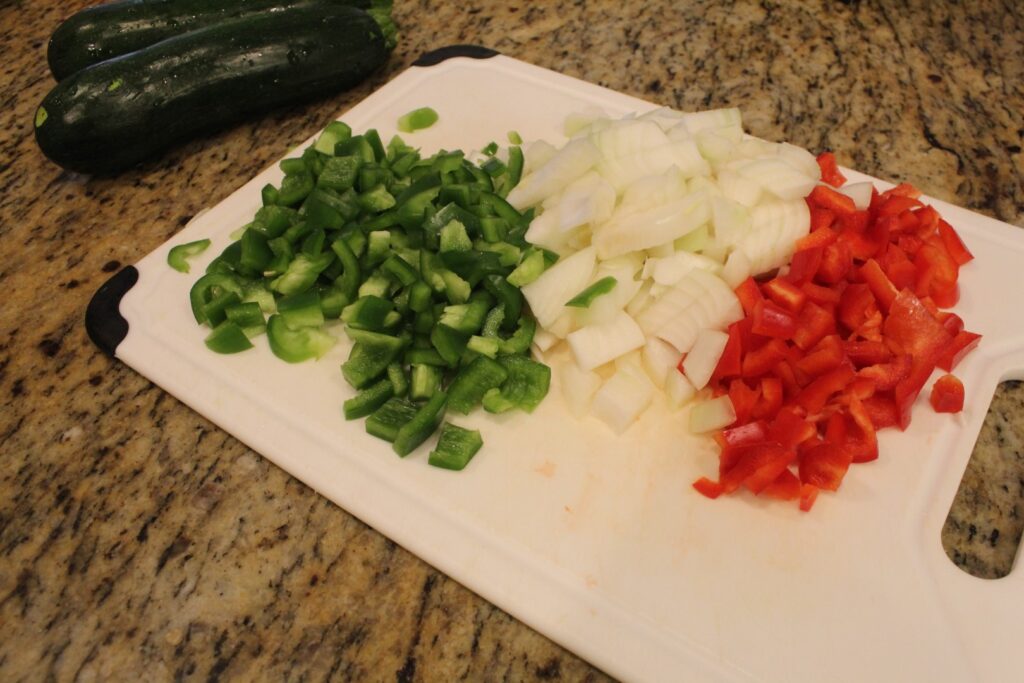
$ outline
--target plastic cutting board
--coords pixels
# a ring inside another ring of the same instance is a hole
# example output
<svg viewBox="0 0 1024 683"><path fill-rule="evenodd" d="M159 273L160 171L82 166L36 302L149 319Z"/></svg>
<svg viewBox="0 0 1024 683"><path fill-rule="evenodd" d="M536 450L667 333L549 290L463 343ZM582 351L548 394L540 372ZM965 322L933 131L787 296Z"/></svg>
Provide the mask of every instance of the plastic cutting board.
<svg viewBox="0 0 1024 683"><path fill-rule="evenodd" d="M956 310L985 340L958 369L969 395L961 416L938 415L921 405L908 432L881 432L881 460L852 468L838 496L823 494L810 515L795 506L741 495L709 502L689 486L695 478L718 471L711 440L688 435L684 417L656 406L619 438L591 417L579 422L567 415L555 372L551 394L532 416L475 414L460 423L481 429L486 445L465 472L453 473L426 465L426 445L403 461L386 444L364 433L362 421L344 422L340 403L353 394L338 370L349 349L344 341L320 361L291 366L273 358L262 337L254 350L231 357L209 353L189 310L188 291L196 276L184 276L165 265L170 246L210 236L214 245L193 264L196 274L230 242L229 234L252 218L264 184L282 179L276 163L135 265L112 277L90 304L86 326L100 346L316 490L477 593L616 677L638 681L693 680L744 681L1012 680L1018 672L1019 625L1024 614L1024 572L991 582L962 573L946 558L940 543L941 528L997 383L1024 369L1024 322L1013 296L1024 257L1024 231L939 201L928 200L957 228L977 258L961 272L962 299ZM564 116L594 105L615 116L654 108L652 104L474 47L433 52L340 117L358 132L374 126L388 140L401 114L428 105L440 112L439 124L405 138L428 154L440 148L477 149L515 129L526 139L561 141Z"/></svg>

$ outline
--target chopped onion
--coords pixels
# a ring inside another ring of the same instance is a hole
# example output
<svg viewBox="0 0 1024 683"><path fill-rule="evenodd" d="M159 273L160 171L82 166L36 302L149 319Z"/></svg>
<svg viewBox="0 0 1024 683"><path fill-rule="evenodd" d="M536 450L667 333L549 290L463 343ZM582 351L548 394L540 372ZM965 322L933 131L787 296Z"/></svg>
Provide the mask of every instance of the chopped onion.
<svg viewBox="0 0 1024 683"><path fill-rule="evenodd" d="M508 202L518 209L524 209L529 206L539 203L549 196L557 193L592 168L600 161L600 152L588 138L579 138L570 141L545 164L523 179L507 196Z"/></svg>
<svg viewBox="0 0 1024 683"><path fill-rule="evenodd" d="M669 372L679 374L676 368L680 359L680 353L669 344L655 337L650 337L642 349L642 359L644 367L652 381L660 388L664 388Z"/></svg>
<svg viewBox="0 0 1024 683"><path fill-rule="evenodd" d="M869 208L872 197L873 189L872 183L868 182L847 184L837 190L849 197L854 201L855 207L859 210L864 210Z"/></svg>
<svg viewBox="0 0 1024 683"><path fill-rule="evenodd" d="M593 415L610 426L615 432L620 434L626 430L652 401L655 387L642 371L638 372L632 368L626 367L617 370L597 391L592 400L591 411Z"/></svg>
<svg viewBox="0 0 1024 683"><path fill-rule="evenodd" d="M556 264L540 275L536 281L524 286L521 290L535 316L542 327L548 328L563 311L565 303L582 290L590 279L595 267L596 251L592 248L586 248L559 260Z"/></svg>
<svg viewBox="0 0 1024 683"><path fill-rule="evenodd" d="M763 157L749 160L737 165L734 169L743 176L756 183L765 191L783 200L792 200L801 199L807 196L817 183L817 177L809 177L779 157Z"/></svg>
<svg viewBox="0 0 1024 683"><path fill-rule="evenodd" d="M718 330L705 328L699 331L695 342L683 361L682 365L685 375L698 390L706 386L709 381L729 339L729 335Z"/></svg>
<svg viewBox="0 0 1024 683"><path fill-rule="evenodd" d="M617 358L622 355L639 348L646 342L643 332L634 320L625 311L620 311L613 319L605 323L585 326L569 334L567 340L579 367L584 370L591 370Z"/></svg>
<svg viewBox="0 0 1024 683"><path fill-rule="evenodd" d="M711 218L707 194L696 193L675 202L649 209L625 213L618 212L607 222L594 231L593 243L600 258L609 258L638 249L643 249L671 242L697 228Z"/></svg>
<svg viewBox="0 0 1024 683"><path fill-rule="evenodd" d="M709 110L683 114L682 119L688 131L695 135L704 129L718 129L724 127L734 127L742 129L742 117L739 108L721 108L723 109Z"/></svg>
<svg viewBox="0 0 1024 683"><path fill-rule="evenodd" d="M678 408L691 400L697 392L691 383L682 373L674 369L666 375L665 385L664 389L668 397L670 406L674 408Z"/></svg>
<svg viewBox="0 0 1024 683"><path fill-rule="evenodd" d="M733 251L729 255L723 268L721 275L723 279L730 288L734 289L738 286L751 275L751 266L749 258L741 251Z"/></svg>
<svg viewBox="0 0 1024 683"><path fill-rule="evenodd" d="M595 393L601 385L602 381L600 376L595 372L582 370L574 363L565 363L558 374L562 389L563 397L571 413L578 418L586 414Z"/></svg>
<svg viewBox="0 0 1024 683"><path fill-rule="evenodd" d="M689 428L692 433L707 433L728 426L736 420L736 414L728 395L724 395L719 397L697 403L692 406L689 419Z"/></svg>

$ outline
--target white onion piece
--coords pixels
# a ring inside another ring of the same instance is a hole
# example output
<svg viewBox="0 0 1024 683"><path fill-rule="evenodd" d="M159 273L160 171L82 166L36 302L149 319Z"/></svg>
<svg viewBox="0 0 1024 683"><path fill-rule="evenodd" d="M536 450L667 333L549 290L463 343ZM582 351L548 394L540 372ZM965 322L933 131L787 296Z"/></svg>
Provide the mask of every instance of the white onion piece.
<svg viewBox="0 0 1024 683"><path fill-rule="evenodd" d="M520 288L535 317L542 327L549 328L565 308L564 304L581 291L590 279L595 267L596 251L592 248L586 248L561 259L533 282Z"/></svg>
<svg viewBox="0 0 1024 683"><path fill-rule="evenodd" d="M862 210L869 208L872 196L873 185L869 182L864 182L860 183L854 183L845 185L837 190L852 199L857 209Z"/></svg>
<svg viewBox="0 0 1024 683"><path fill-rule="evenodd" d="M724 196L716 196L711 199L712 215L712 224L714 231L714 241L721 246L735 246L752 229L752 220L750 212L745 206L736 201Z"/></svg>
<svg viewBox="0 0 1024 683"><path fill-rule="evenodd" d="M688 193L686 180L677 167L671 167L664 173L644 177L637 180L626 188L619 203L619 209L650 207L669 203L684 198Z"/></svg>
<svg viewBox="0 0 1024 683"><path fill-rule="evenodd" d="M734 155L736 148L736 143L728 137L718 131L725 129L707 129L699 132L696 136L696 142L701 155L714 166L722 164L730 160Z"/></svg>
<svg viewBox="0 0 1024 683"><path fill-rule="evenodd" d="M538 328L535 332L532 344L543 353L549 350L560 341L560 338L545 329Z"/></svg>
<svg viewBox="0 0 1024 683"><path fill-rule="evenodd" d="M706 271L696 269L652 304L639 316L638 321L642 328L675 346L678 351L684 353L690 350L700 330L707 328L722 329L743 317L742 308L734 293L722 279Z"/></svg>
<svg viewBox="0 0 1024 683"><path fill-rule="evenodd" d="M736 421L736 413L727 394L710 400L698 402L692 406L689 419L689 428L692 433L705 433L726 427Z"/></svg>
<svg viewBox="0 0 1024 683"><path fill-rule="evenodd" d="M667 131L680 123L683 119L683 113L668 107L661 107L645 113L638 117L638 120L651 120L657 123L661 127L663 131Z"/></svg>
<svg viewBox="0 0 1024 683"><path fill-rule="evenodd" d="M807 196L817 183L817 177L810 177L778 157L769 157L752 159L737 166L735 170L743 176L756 183L765 191L783 200L790 200L801 199Z"/></svg>
<svg viewBox="0 0 1024 683"><path fill-rule="evenodd" d="M567 406L572 414L577 417L581 417L586 414L595 393L601 385L602 381L600 376L595 372L582 370L573 363L564 363L559 369L558 375L562 390L563 397Z"/></svg>
<svg viewBox="0 0 1024 683"><path fill-rule="evenodd" d="M606 113L598 107L591 105L578 112L570 113L566 118L563 124L563 131L566 137L574 137L580 134L589 134L591 125L599 120L607 119Z"/></svg>
<svg viewBox="0 0 1024 683"><path fill-rule="evenodd" d="M642 285L641 281L635 279L636 270L631 263L608 265L613 262L609 261L600 264L592 279L592 283L607 277L614 277L616 281L615 287L609 292L598 297L586 308L574 309L578 327L609 322L630 302Z"/></svg>
<svg viewBox="0 0 1024 683"><path fill-rule="evenodd" d="M593 243L600 258L609 258L638 249L645 249L670 242L692 231L710 219L710 207L706 193L694 193L681 200L646 210L634 211L623 214L618 212L608 221L594 230Z"/></svg>
<svg viewBox="0 0 1024 683"><path fill-rule="evenodd" d="M653 398L655 387L642 371L638 372L632 368L621 368L614 373L594 395L591 405L591 413L619 434L623 433L649 405Z"/></svg>
<svg viewBox="0 0 1024 683"><path fill-rule="evenodd" d="M631 184L644 177L665 173L675 165L685 177L710 174L710 166L700 155L694 142L677 142L625 155L602 160L597 167L598 172L621 193Z"/></svg>
<svg viewBox="0 0 1024 683"><path fill-rule="evenodd" d="M564 339L573 331L577 328L575 317L571 309L565 308L546 329L559 339Z"/></svg>
<svg viewBox="0 0 1024 683"><path fill-rule="evenodd" d="M723 280L730 288L735 289L737 287L751 275L751 267L750 260L743 251L733 251L728 257L722 270L721 276Z"/></svg>
<svg viewBox="0 0 1024 683"><path fill-rule="evenodd" d="M677 409L681 407L692 399L696 393L696 390L687 378L680 372L674 369L666 375L666 378L664 390L668 398L670 406Z"/></svg>
<svg viewBox="0 0 1024 683"><path fill-rule="evenodd" d="M611 217L615 205L616 193L613 187L594 171L591 171L569 185L561 195L558 202L559 216L559 228L564 232L588 223L596 223L605 221Z"/></svg>
<svg viewBox="0 0 1024 683"><path fill-rule="evenodd" d="M528 175L545 164L557 154L558 149L551 144L544 140L537 140L528 142L524 150L524 161L523 176Z"/></svg>
<svg viewBox="0 0 1024 683"><path fill-rule="evenodd" d="M570 141L545 164L523 179L507 196L507 201L519 210L541 202L546 198L559 192L573 181L583 175L600 161L600 151L586 138L578 138Z"/></svg>
<svg viewBox="0 0 1024 683"><path fill-rule="evenodd" d="M741 159L748 159L776 157L778 153L777 144L769 141L754 137L745 135L738 144L737 157Z"/></svg>
<svg viewBox="0 0 1024 683"><path fill-rule="evenodd" d="M803 199L788 201L773 201L760 204L751 211L753 225L751 231L737 246L737 250L743 251L750 261L752 274L757 275L779 267L788 261L793 251L795 241L808 233L810 226L810 213L806 203Z"/></svg>
<svg viewBox="0 0 1024 683"><path fill-rule="evenodd" d="M625 311L620 311L613 319L605 323L585 326L569 334L567 340L577 362L581 369L591 370L635 349L640 348L645 342L644 334L635 321Z"/></svg>
<svg viewBox="0 0 1024 683"><path fill-rule="evenodd" d="M642 360L644 368L653 382L660 388L665 388L666 379L671 371L677 373L676 368L680 359L680 353L669 344L655 337L650 337L642 349Z"/></svg>
<svg viewBox="0 0 1024 683"><path fill-rule="evenodd" d="M653 300L650 292L653 281L647 280L642 282L640 287L637 292L625 307L626 312L635 319L640 315Z"/></svg>
<svg viewBox="0 0 1024 683"><path fill-rule="evenodd" d="M786 142L778 143L777 152L780 157L790 165L805 175L816 180L820 179L820 168L815 156L803 148Z"/></svg>
<svg viewBox="0 0 1024 683"><path fill-rule="evenodd" d="M648 259L644 267L642 278L647 279L653 279L656 283L664 285L674 285L684 278L693 268L699 268L713 272L721 271L721 265L715 261L704 256L685 251L677 251L666 257Z"/></svg>
<svg viewBox="0 0 1024 683"><path fill-rule="evenodd" d="M729 339L729 334L713 329L702 329L698 334L695 342L683 361L682 365L684 373L696 389L703 389L709 381Z"/></svg>
<svg viewBox="0 0 1024 683"><path fill-rule="evenodd" d="M728 169L720 169L717 176L718 187L722 195L748 208L755 206L760 200L763 193L759 185L736 172Z"/></svg>
<svg viewBox="0 0 1024 683"><path fill-rule="evenodd" d="M686 235L674 241L673 245L674 249L679 250L694 252L700 251L707 247L711 240L710 232L708 224L704 224Z"/></svg>
<svg viewBox="0 0 1024 683"><path fill-rule="evenodd" d="M742 128L742 116L739 108L724 108L697 112L688 112L683 114L682 118L689 132L694 135L705 129L715 129L729 126Z"/></svg>
<svg viewBox="0 0 1024 683"><path fill-rule="evenodd" d="M618 121L606 129L592 135L591 139L596 148L600 151L602 159L606 161L626 156L633 156L657 147L666 147L669 143L669 139L656 122L648 120L637 119L628 121Z"/></svg>

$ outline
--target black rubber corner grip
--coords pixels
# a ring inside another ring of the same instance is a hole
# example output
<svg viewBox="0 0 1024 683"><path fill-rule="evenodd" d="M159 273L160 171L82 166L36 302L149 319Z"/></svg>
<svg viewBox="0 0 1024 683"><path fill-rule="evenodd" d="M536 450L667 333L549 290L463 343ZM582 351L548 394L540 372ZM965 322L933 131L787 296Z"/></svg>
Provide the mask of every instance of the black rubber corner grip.
<svg viewBox="0 0 1024 683"><path fill-rule="evenodd" d="M118 346L128 334L129 324L120 314L119 305L122 298L138 282L138 270L133 266L127 266L110 278L98 289L87 306L85 317L85 324L87 333L94 343L107 355L113 357Z"/></svg>
<svg viewBox="0 0 1024 683"><path fill-rule="evenodd" d="M477 59L485 59L500 55L498 51L479 45L453 45L444 47L425 53L414 62L412 66L427 67L432 66L451 58L462 57Z"/></svg>

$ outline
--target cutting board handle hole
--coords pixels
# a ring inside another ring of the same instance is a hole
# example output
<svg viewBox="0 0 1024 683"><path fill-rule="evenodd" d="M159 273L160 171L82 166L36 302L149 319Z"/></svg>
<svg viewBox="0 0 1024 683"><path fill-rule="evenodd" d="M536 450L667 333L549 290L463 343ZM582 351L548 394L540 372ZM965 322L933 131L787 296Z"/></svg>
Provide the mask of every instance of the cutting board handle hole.
<svg viewBox="0 0 1024 683"><path fill-rule="evenodd" d="M995 579L1004 577L1012 571L1024 528L1024 409L1024 380L1003 381L997 388L942 531L942 545L949 559L961 570L975 577Z"/></svg>

